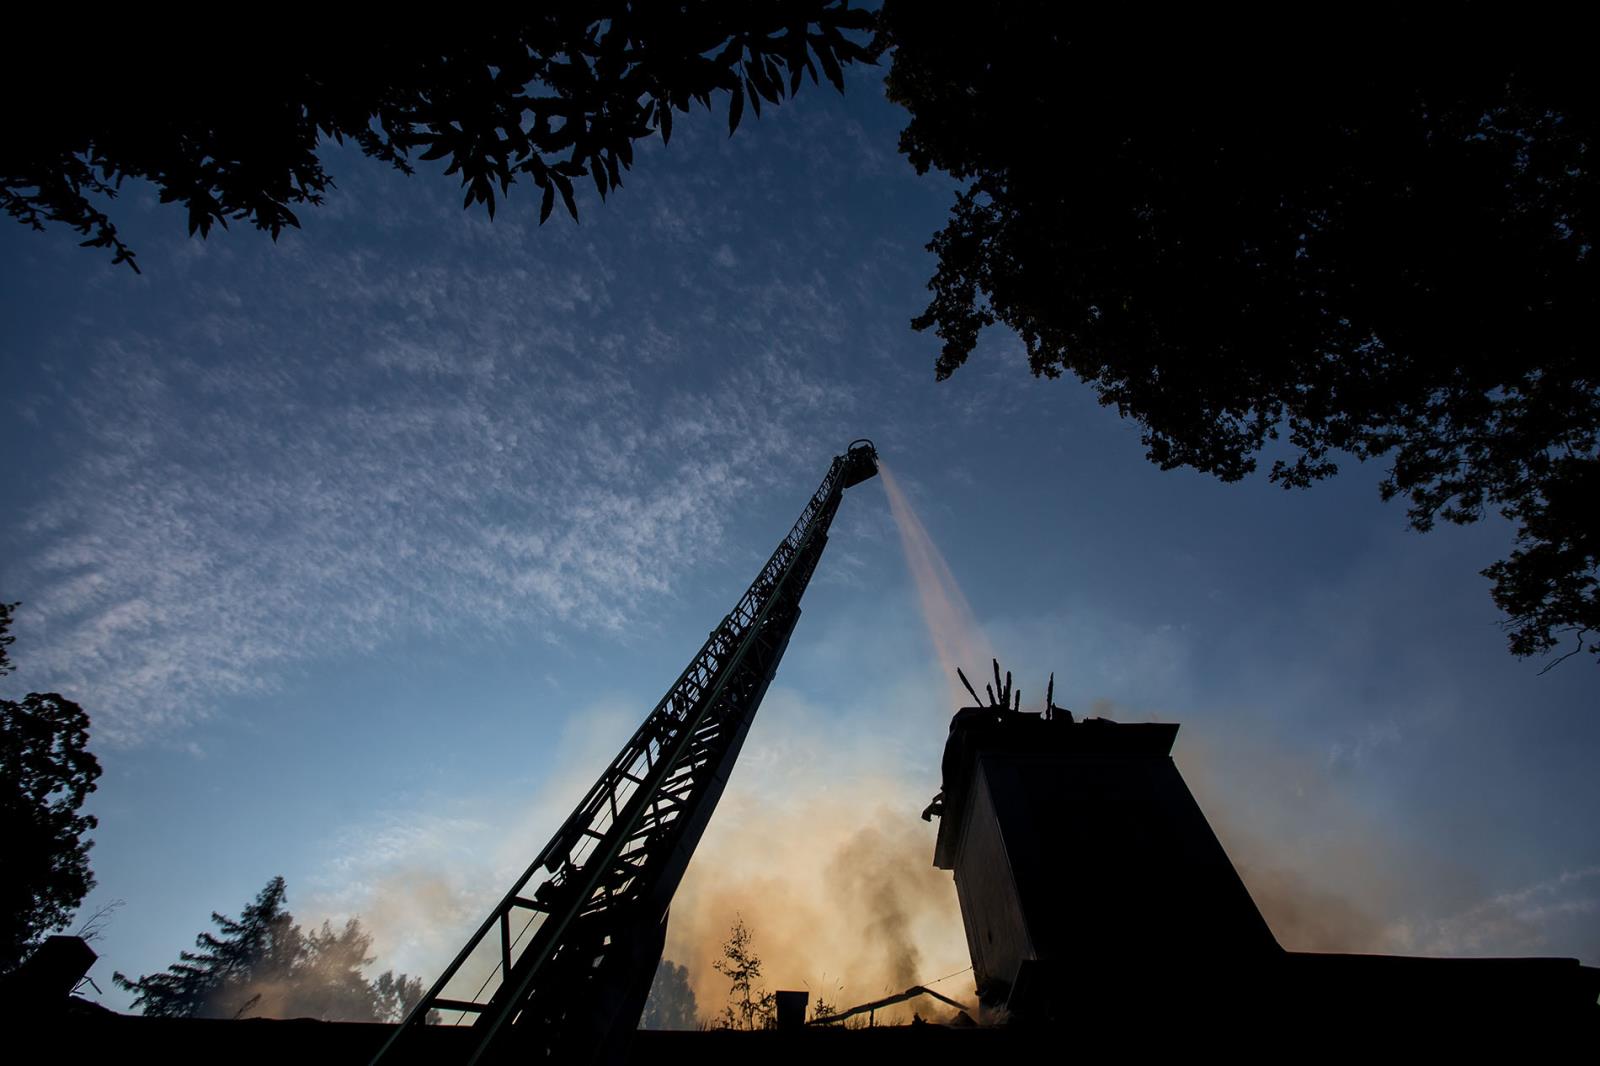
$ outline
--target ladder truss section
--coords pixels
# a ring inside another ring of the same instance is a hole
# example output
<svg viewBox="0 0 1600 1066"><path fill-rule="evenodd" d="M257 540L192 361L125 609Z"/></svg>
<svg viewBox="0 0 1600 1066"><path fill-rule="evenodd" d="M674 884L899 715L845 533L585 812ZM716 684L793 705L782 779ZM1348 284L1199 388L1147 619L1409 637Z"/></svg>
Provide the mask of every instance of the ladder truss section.
<svg viewBox="0 0 1600 1066"><path fill-rule="evenodd" d="M667 907L718 799L757 709L798 621L800 600L817 565L844 489L876 473L876 455L869 442L858 442L834 460L820 486L745 593L596 781L557 833L516 881L373 1061L397 1058L409 1030L431 1019L474 1027L470 1061L601 1057L634 1027L660 957Z"/></svg>

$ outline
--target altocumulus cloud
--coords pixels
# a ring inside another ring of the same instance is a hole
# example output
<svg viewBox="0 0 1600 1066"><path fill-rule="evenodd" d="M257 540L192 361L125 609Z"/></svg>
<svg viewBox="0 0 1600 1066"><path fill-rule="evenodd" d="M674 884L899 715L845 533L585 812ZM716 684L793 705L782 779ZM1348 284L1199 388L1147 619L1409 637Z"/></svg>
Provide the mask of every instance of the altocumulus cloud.
<svg viewBox="0 0 1600 1066"><path fill-rule="evenodd" d="M272 690L277 669L314 655L358 653L402 636L465 625L615 629L673 586L671 575L710 557L724 536L725 510L704 504L730 491L774 484L837 435L841 403L823 404L825 370L801 360L809 328L779 309L770 324L786 344L744 346L724 373L697 373L704 351L684 352L675 341L698 308L614 312L644 284L597 269L579 273L519 258L515 267L455 255L428 267L392 266L369 250L321 253L293 244L244 283L251 300L219 299L217 283L195 279L195 304L208 310L170 325L160 345L137 334L93 337L62 398L80 429L49 496L11 520L25 549L6 561L8 594L28 602L28 680L92 699L101 736L120 742L192 721L222 696Z"/></svg>

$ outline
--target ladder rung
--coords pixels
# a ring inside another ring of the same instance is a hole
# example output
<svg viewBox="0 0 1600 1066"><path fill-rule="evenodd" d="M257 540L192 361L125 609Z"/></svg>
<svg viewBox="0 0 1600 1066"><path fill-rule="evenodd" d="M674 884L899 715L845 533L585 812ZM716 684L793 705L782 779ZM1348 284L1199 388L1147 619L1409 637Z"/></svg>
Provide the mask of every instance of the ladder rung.
<svg viewBox="0 0 1600 1066"><path fill-rule="evenodd" d="M487 1004L441 998L437 998L431 1003L432 1008L444 1011L454 1011L480 1013L487 1009Z"/></svg>

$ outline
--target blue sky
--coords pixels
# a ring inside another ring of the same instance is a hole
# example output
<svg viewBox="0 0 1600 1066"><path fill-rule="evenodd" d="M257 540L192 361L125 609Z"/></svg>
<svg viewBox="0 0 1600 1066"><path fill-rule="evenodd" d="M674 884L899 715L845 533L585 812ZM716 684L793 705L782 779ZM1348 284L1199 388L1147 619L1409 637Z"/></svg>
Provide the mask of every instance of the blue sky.
<svg viewBox="0 0 1600 1066"><path fill-rule="evenodd" d="M854 71L845 97L814 88L729 137L720 116L678 123L671 146L650 143L611 202L582 199L583 223L535 226L536 197L513 197L495 221L461 210L454 182L430 171L408 180L345 150L327 153L339 189L276 244L250 229L187 240L180 214L131 186L116 207L145 273L137 276L61 233L0 226L4 455L0 595L23 602L6 693L59 688L90 711L101 764L93 906L123 898L94 973L115 1007L109 971L150 972L172 962L216 910L235 912L279 872L301 918L362 914L382 958L430 977L728 609L848 440L871 436L907 489L1029 702L1054 669L1059 701L1084 712L1181 721L1178 761L1287 945L1331 949L1575 955L1600 964L1600 781L1591 769L1600 736L1595 667L1578 657L1546 675L1507 654L1480 569L1509 549L1501 523L1417 535L1376 494L1377 468L1355 466L1309 493L1154 469L1135 431L1075 382L1033 380L1017 340L996 330L952 381L932 381L937 339L909 331L934 264L922 245L941 224L952 187L914 172L894 151L901 114L882 98L879 71ZM777 982L842 982L866 999L899 973L873 960L885 913L823 909L828 936L785 930L770 901L822 898L843 884L886 884L923 978L964 965L947 882L927 869L932 833L915 815L932 791L949 707L879 483L848 493L793 644L674 916L672 952L705 971L701 948L748 910Z"/></svg>

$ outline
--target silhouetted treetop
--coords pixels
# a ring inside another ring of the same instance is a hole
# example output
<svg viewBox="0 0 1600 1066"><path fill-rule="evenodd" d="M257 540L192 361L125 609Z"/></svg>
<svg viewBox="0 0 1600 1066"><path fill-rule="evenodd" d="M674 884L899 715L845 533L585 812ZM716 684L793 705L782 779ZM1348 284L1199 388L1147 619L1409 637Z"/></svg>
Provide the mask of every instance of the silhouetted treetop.
<svg viewBox="0 0 1600 1066"><path fill-rule="evenodd" d="M984 327L1000 322L1019 333L1035 375L1074 374L1097 389L1101 402L1140 422L1150 458L1164 469L1188 465L1230 481L1251 473L1265 448L1274 482L1299 487L1336 473L1336 455L1390 459L1381 495L1406 497L1412 526L1472 522L1494 508L1518 524L1516 551L1487 570L1516 655L1535 654L1600 631L1597 435L1600 425L1593 151L1600 87L1585 36L1530 14L1480 6L1386 11L1381 21L1343 10L1270 20L1204 11L1112 24L1057 3L1001 2L967 18L949 18L934 6L888 0L880 43L895 49L888 91L911 112L900 147L920 172L936 167L965 182L948 222L929 247L939 258L929 307L912 323L943 338L935 376L946 379L969 358Z"/></svg>
<svg viewBox="0 0 1600 1066"><path fill-rule="evenodd" d="M18 964L47 933L64 928L95 882L87 856L93 844L86 834L97 826L97 819L80 811L102 772L98 761L88 749L89 717L78 704L55 693L29 693L20 700L0 699L0 837L6 853L0 871L0 973ZM5 652L12 639L9 629L15 604L0 603L0 676L12 669Z"/></svg>
<svg viewBox="0 0 1600 1066"><path fill-rule="evenodd" d="M323 138L350 142L409 174L412 160L443 160L465 188L465 204L482 203L493 215L496 196L524 177L541 189L540 222L549 217L557 196L576 219L575 180L591 179L602 198L620 185L639 138L671 135L673 114L727 92L731 133L748 105L754 113L821 76L843 89L842 66L872 57L858 33L873 17L841 0L696 0L672 4L563 0L534 6L532 14L386 20L379 26L331 25L269 31L256 12L208 12L203 42L173 16L98 11L92 19L64 9L29 21L27 46L13 48L3 80L11 123L0 149L0 199L11 216L35 228L59 221L82 233L88 246L112 248L117 262L134 262L98 198L112 197L125 177L149 179L165 201L186 206L190 233L208 234L212 224L244 219L275 236L298 223L294 205L319 203L332 182L315 153Z"/></svg>
<svg viewBox="0 0 1600 1066"><path fill-rule="evenodd" d="M180 960L163 972L132 979L117 971L112 978L119 987L134 994L133 1006L151 1017L310 1017L332 1020L395 1022L403 1018L423 995L420 979L388 971L369 981L363 971L371 962L371 937L354 918L337 931L326 921L320 928L302 929L287 910L285 879L274 877L236 919L214 911L211 917L219 932L203 932L196 937L195 951L180 951Z"/></svg>
<svg viewBox="0 0 1600 1066"><path fill-rule="evenodd" d="M285 907L286 887L282 876L271 879L237 919L213 911L212 918L221 935L203 931L196 939L196 951L181 951L180 960L165 972L129 980L119 972L112 977L118 986L135 994L133 1005L147 1015L161 1017L238 1017L250 1008L258 974L282 972L300 955L304 945L299 931Z"/></svg>
<svg viewBox="0 0 1600 1066"><path fill-rule="evenodd" d="M762 961L753 946L753 935L741 916L737 916L723 945L722 956L713 962L713 967L730 980L729 1001L717 1024L720 1028L743 1029L767 1028L771 1024L775 1010L775 996L760 985Z"/></svg>

